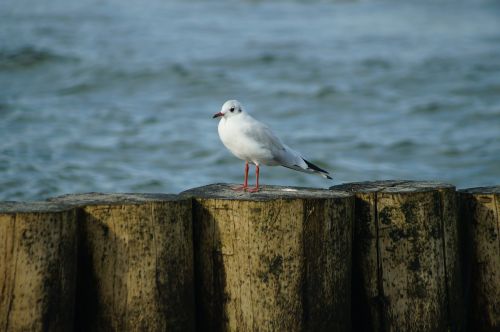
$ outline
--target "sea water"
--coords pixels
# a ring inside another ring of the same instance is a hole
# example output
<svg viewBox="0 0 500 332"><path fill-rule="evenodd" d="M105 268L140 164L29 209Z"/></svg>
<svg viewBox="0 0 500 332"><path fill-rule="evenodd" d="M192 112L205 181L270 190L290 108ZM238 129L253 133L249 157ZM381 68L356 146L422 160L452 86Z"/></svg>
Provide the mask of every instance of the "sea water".
<svg viewBox="0 0 500 332"><path fill-rule="evenodd" d="M5 0L0 2L0 200L35 200L66 193L97 191L104 192L175 192L215 182L242 182L245 164L230 154L218 139L217 121L211 118L227 99L239 99L253 116L269 125L283 141L313 162L331 172L333 181L279 167L262 167L260 183L302 186L326 187L343 182L384 179L419 179L447 181L461 187L500 184L500 2L494 1L192 1Z"/></svg>

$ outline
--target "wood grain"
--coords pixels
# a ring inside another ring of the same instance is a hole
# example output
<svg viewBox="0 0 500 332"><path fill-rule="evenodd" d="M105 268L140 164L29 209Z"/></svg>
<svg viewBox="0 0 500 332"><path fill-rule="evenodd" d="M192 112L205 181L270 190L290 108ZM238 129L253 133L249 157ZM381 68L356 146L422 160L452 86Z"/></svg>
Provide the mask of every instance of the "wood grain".
<svg viewBox="0 0 500 332"><path fill-rule="evenodd" d="M500 331L500 216L500 186L492 187L473 188L460 191L460 196L462 221L467 228L466 251L468 258L467 278L470 282L470 288L468 293L469 301L469 330L489 332Z"/></svg>
<svg viewBox="0 0 500 332"><path fill-rule="evenodd" d="M456 195L454 186L433 182L399 181L377 181L371 182L354 183L332 187L337 190L346 190L356 194L356 204L353 259L353 318L355 312L359 314L353 321L353 329L361 331L460 331L464 329L463 308L463 291Z"/></svg>
<svg viewBox="0 0 500 332"><path fill-rule="evenodd" d="M195 234L195 263L199 327L204 331L350 331L350 287L352 227L354 200L352 195L342 192L314 189L266 186L258 193L236 193L227 185L217 184L190 190L184 194L194 197L193 213Z"/></svg>
<svg viewBox="0 0 500 332"><path fill-rule="evenodd" d="M195 327L191 201L174 195L132 194L93 194L60 196L57 201L79 207L80 246L79 253L79 272L75 329L85 331L193 331Z"/></svg>
<svg viewBox="0 0 500 332"><path fill-rule="evenodd" d="M72 330L73 322L75 295L76 263L77 233L75 211L69 207L59 204L43 202L19 203L0 203L0 331L65 331Z"/></svg>

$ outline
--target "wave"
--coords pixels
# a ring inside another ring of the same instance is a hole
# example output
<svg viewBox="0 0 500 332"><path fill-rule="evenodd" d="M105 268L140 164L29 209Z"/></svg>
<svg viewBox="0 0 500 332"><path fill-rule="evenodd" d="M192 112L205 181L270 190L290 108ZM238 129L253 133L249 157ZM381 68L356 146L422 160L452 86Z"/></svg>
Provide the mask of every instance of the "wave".
<svg viewBox="0 0 500 332"><path fill-rule="evenodd" d="M410 113L417 114L433 114L438 113L442 111L447 110L451 108L450 105L437 101L432 101L428 102L422 103L415 105L414 104L411 108Z"/></svg>
<svg viewBox="0 0 500 332"><path fill-rule="evenodd" d="M389 144L389 148L392 150L396 150L407 151L417 148L419 144L415 141L411 139L397 139L399 140L393 142Z"/></svg>
<svg viewBox="0 0 500 332"><path fill-rule="evenodd" d="M69 60L70 58L44 49L40 49L30 46L26 46L21 48L13 50L0 50L0 69L13 69L30 67L34 67L46 63L60 61L65 60Z"/></svg>

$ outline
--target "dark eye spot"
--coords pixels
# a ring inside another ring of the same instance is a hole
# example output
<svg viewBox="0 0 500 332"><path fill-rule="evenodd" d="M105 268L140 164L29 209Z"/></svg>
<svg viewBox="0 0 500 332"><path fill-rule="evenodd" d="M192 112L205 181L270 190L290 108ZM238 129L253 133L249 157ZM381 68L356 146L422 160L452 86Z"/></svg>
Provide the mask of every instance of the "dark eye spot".
<svg viewBox="0 0 500 332"><path fill-rule="evenodd" d="M230 107L230 112L234 112L235 108L233 106L231 109Z"/></svg>

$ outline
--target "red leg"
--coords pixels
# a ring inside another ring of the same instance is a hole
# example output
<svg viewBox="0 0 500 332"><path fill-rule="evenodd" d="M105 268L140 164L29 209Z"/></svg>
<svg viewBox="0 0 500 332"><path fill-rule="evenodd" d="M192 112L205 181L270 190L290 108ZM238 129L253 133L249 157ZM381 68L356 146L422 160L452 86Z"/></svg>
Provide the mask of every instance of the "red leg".
<svg viewBox="0 0 500 332"><path fill-rule="evenodd" d="M255 192L259 191L259 167L260 166L256 165L256 186L253 188L247 190L250 192Z"/></svg>
<svg viewBox="0 0 500 332"><path fill-rule="evenodd" d="M249 165L247 161L245 164L245 170L244 185L243 185L246 189L248 186L248 179Z"/></svg>
<svg viewBox="0 0 500 332"><path fill-rule="evenodd" d="M241 186L233 188L233 190L239 191L242 190L246 190L248 187L248 179L249 165L247 161L245 164L245 171L244 184Z"/></svg>

